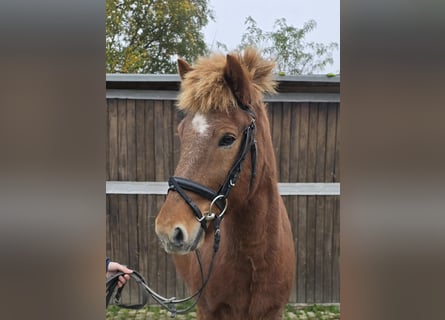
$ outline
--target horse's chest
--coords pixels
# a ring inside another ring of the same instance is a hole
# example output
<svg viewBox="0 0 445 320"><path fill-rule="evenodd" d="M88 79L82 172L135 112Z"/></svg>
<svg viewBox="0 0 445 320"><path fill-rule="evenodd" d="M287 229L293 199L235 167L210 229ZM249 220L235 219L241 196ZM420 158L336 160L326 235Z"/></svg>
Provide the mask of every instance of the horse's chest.
<svg viewBox="0 0 445 320"><path fill-rule="evenodd" d="M265 271L266 271L265 264L257 261L249 256L245 256L244 259L232 264L227 264L226 267L218 270L213 274L206 296L213 304L217 305L221 303L226 303L235 304L243 306L248 306L255 293L261 291L261 286L266 285L265 280L266 280Z"/></svg>
<svg viewBox="0 0 445 320"><path fill-rule="evenodd" d="M261 281L258 281L260 275L258 272L251 269L248 271L235 268L231 271L220 275L218 282L209 287L202 298L203 300L199 307L209 317L204 319L225 319L236 320L241 319L245 320L252 319L263 319L260 316L262 309L269 309L270 301L266 301L264 294L267 288ZM254 306L259 303L261 305L260 308Z"/></svg>

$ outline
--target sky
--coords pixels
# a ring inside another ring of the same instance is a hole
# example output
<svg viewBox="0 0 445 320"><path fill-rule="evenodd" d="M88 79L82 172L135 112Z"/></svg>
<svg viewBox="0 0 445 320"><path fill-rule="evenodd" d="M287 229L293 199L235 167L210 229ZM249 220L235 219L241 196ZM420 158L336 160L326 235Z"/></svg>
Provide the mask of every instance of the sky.
<svg viewBox="0 0 445 320"><path fill-rule="evenodd" d="M230 50L235 48L241 41L241 36L245 30L244 20L250 15L257 23L259 28L265 31L272 31L275 20L285 18L288 25L301 28L305 22L312 19L317 22L317 27L311 32L307 34L306 39L309 42L313 41L327 44L331 42L336 42L340 45L340 0L226 0L209 0L209 6L214 11L215 21L211 21L203 30L206 43L210 44L215 43L215 50L217 41L226 44ZM340 48L333 53L334 64L327 67L322 73L329 72L340 73Z"/></svg>

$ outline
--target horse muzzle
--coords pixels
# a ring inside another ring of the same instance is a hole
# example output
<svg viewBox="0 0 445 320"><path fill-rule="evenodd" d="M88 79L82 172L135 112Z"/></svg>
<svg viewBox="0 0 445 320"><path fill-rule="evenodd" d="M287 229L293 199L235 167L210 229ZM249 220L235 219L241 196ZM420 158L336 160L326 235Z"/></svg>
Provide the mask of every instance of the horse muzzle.
<svg viewBox="0 0 445 320"><path fill-rule="evenodd" d="M187 254L199 248L203 241L204 230L197 223L195 230L189 231L182 225L176 225L171 228L163 228L156 223L156 227L155 230L157 235L161 242L164 249L167 253L182 254Z"/></svg>

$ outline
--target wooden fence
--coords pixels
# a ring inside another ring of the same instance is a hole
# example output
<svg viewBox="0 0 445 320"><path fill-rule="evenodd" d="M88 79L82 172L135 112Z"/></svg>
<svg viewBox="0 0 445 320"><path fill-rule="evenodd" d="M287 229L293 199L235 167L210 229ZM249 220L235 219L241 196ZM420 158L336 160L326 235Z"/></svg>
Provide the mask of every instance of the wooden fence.
<svg viewBox="0 0 445 320"><path fill-rule="evenodd" d="M107 202L106 223L107 229L106 252L108 256L141 272L146 278L151 287L168 296L184 297L187 293L185 286L176 274L169 256L164 253L154 232L154 220L165 198L167 178L173 173L179 154L179 142L175 133L179 117L175 108L175 99L179 85L179 76L107 75ZM282 195L292 224L297 258L294 288L289 303L339 303L339 94L340 82L338 77L299 76L301 77L279 77L279 95L265 97L268 104L273 143L276 155L279 180L283 191ZM156 191L148 191L146 182L158 182Z"/></svg>

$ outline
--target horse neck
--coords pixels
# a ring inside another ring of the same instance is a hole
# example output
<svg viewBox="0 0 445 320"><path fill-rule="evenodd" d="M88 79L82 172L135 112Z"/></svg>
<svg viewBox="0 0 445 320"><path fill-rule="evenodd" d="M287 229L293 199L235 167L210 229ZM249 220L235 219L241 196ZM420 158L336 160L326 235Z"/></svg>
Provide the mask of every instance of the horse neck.
<svg viewBox="0 0 445 320"><path fill-rule="evenodd" d="M277 185L277 175L276 162L274 150L272 143L269 120L268 121L267 112L265 107L261 107L256 110L257 116L256 123L257 131L256 135L257 145L257 156L256 175L255 182L251 189L251 197L255 198L254 202L259 199L265 197L271 199L269 200L276 199L279 195ZM248 168L251 168L250 164Z"/></svg>
<svg viewBox="0 0 445 320"><path fill-rule="evenodd" d="M247 238L254 242L258 240L254 238L264 238L265 232L273 232L277 225L279 220L280 200L277 184L277 180L276 163L270 133L268 120L264 110L263 114L257 115L257 139L258 149L256 171L256 175L253 185L249 193L249 183L251 175L251 164L249 160L246 166L243 167L243 185L237 186L240 188L232 190L233 194L229 202L228 214L226 218L234 237L240 239ZM245 159L251 159L249 156Z"/></svg>

